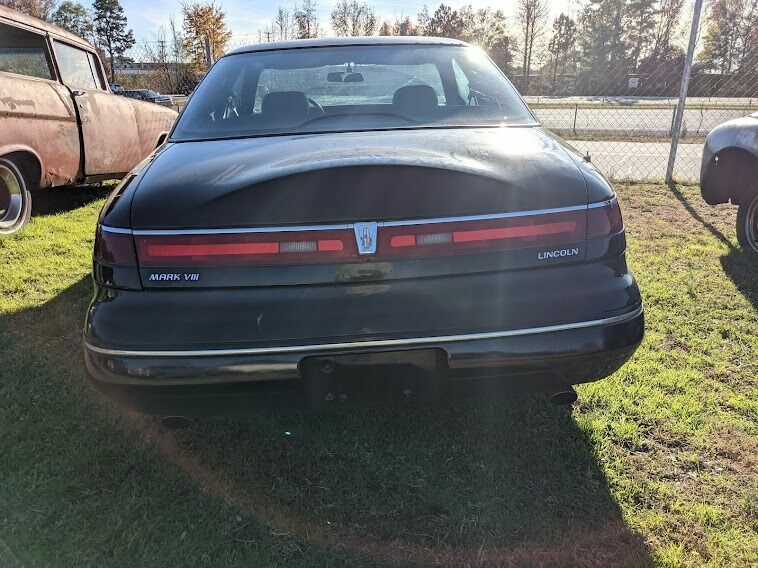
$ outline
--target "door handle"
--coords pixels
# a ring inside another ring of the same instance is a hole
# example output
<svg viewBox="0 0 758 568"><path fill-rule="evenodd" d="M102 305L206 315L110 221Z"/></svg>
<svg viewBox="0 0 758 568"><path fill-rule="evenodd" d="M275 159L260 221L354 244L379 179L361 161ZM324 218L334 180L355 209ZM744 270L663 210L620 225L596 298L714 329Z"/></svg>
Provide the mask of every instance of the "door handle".
<svg viewBox="0 0 758 568"><path fill-rule="evenodd" d="M85 95L85 91L79 90L73 90L72 92L72 96L76 97Z"/></svg>

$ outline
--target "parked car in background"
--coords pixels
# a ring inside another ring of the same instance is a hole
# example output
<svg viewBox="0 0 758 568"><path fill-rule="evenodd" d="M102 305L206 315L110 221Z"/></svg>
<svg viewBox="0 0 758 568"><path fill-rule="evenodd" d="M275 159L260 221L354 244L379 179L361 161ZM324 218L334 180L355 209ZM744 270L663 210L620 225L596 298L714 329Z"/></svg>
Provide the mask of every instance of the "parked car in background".
<svg viewBox="0 0 758 568"><path fill-rule="evenodd" d="M574 402L572 384L602 379L615 371L632 355L644 335L643 310L639 289L626 263L624 227L614 189L581 155L540 126L508 80L481 50L454 39L377 37L310 40L260 45L236 50L220 59L197 88L164 146L111 193L99 217L94 256L95 292L84 330L86 367L95 384L115 400L142 411L163 414L213 414L252 409L291 399L316 405L388 396L406 399L487 392L515 383L543 384L556 402Z"/></svg>
<svg viewBox="0 0 758 568"><path fill-rule="evenodd" d="M12 234L22 228L31 215L31 188L56 186L121 177L131 170L164 140L177 115L175 111L112 94L96 50L83 39L40 20L0 6L0 235Z"/></svg>
<svg viewBox="0 0 758 568"><path fill-rule="evenodd" d="M167 95L162 95L150 89L123 89L120 94L130 98L140 100L157 104L168 107L172 107L173 102L171 97Z"/></svg>
<svg viewBox="0 0 758 568"><path fill-rule="evenodd" d="M720 125L711 131L707 137L703 153L701 172L701 192L705 201L712 205L729 202L738 205L736 229L738 241L745 250L758 254L758 112L746 117L732 120Z"/></svg>
<svg viewBox="0 0 758 568"><path fill-rule="evenodd" d="M112 93L119 94L123 94L124 90L124 87L120 84L114 83L110 83L110 89Z"/></svg>

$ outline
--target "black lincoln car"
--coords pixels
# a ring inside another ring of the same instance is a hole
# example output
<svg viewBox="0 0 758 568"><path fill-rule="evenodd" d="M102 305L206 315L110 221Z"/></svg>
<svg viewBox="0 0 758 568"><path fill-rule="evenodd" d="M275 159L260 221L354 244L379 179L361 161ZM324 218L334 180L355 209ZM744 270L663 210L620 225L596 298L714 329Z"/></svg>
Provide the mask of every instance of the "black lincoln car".
<svg viewBox="0 0 758 568"><path fill-rule="evenodd" d="M576 151L540 125L504 75L481 50L458 41L429 38L343 38L262 44L232 51L217 62L196 90L167 140L111 193L99 217L94 255L95 295L87 315L84 337L86 367L94 383L111 398L139 411L167 415L214 414L269 406L274 403L320 405L390 395L406 398L480 392L518 383L545 385L558 398L571 400L573 384L605 378L628 360L644 336L643 311L639 289L626 263L624 226L614 191L601 174Z"/></svg>

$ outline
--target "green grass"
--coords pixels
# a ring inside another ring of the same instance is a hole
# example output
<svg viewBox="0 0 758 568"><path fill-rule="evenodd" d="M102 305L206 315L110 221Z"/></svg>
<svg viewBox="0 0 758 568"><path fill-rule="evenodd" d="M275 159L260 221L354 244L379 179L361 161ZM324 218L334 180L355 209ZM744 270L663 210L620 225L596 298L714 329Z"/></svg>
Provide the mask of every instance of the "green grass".
<svg viewBox="0 0 758 568"><path fill-rule="evenodd" d="M94 224L103 191L71 191L67 206L48 207L22 234L0 241L0 566L282 566L385 565L642 566L748 566L758 555L758 390L758 263L739 252L734 237L734 207L706 207L694 186L670 189L656 184L618 186L629 235L629 261L639 281L646 304L647 337L634 358L610 379L578 388L580 399L571 414L526 394L506 403L458 403L439 409L378 408L330 413L261 415L242 420L206 420L183 432L162 431L154 419L124 413L96 393L83 378L79 331L91 290L88 274Z"/></svg>

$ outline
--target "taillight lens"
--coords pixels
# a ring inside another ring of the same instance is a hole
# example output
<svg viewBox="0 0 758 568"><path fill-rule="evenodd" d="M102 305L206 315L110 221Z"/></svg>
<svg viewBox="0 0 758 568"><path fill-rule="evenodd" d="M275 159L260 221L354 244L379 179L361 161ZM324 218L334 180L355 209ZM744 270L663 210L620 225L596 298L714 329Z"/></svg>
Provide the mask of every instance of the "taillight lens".
<svg viewBox="0 0 758 568"><path fill-rule="evenodd" d="M432 256L459 254L470 252L502 251L520 248L543 246L574 242L585 239L586 222L584 210L491 219L382 227L380 231L378 253L385 257Z"/></svg>
<svg viewBox="0 0 758 568"><path fill-rule="evenodd" d="M178 235L140 235L135 237L138 258L141 266L202 266L302 264L337 262L357 256L357 249L351 230L344 229L334 230L284 231L253 233Z"/></svg>
<svg viewBox="0 0 758 568"><path fill-rule="evenodd" d="M589 239L616 234L623 230L623 222L618 200L614 199L599 207L591 207L587 212L587 238Z"/></svg>
<svg viewBox="0 0 758 568"><path fill-rule="evenodd" d="M379 223L375 254L359 256L354 229L347 225L333 228L239 230L198 232L190 234L142 233L131 235L98 231L96 256L106 262L131 266L155 267L178 266L254 266L334 263L463 254L560 245L617 233L624 229L618 204L615 199L600 206L559 211L434 221L388 222Z"/></svg>
<svg viewBox="0 0 758 568"><path fill-rule="evenodd" d="M112 232L98 226L95 239L94 256L95 260L109 264L130 267L137 267L137 262L133 238L130 233L126 233Z"/></svg>

